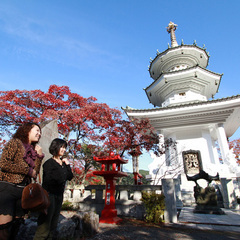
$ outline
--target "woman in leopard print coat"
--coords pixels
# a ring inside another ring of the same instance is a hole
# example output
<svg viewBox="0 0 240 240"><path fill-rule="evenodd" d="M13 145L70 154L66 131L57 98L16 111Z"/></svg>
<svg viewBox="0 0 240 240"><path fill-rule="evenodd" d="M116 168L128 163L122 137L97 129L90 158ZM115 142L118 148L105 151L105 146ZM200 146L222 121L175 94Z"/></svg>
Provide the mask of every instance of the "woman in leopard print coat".
<svg viewBox="0 0 240 240"><path fill-rule="evenodd" d="M42 160L44 156L41 147L37 144L41 136L41 129L39 125L35 123L26 123L19 127L11 140L6 145L3 150L0 162L0 240L10 239L14 239L16 235L22 219L25 214L24 210L21 207L21 199L23 188L30 183L32 179L36 179L39 172Z"/></svg>

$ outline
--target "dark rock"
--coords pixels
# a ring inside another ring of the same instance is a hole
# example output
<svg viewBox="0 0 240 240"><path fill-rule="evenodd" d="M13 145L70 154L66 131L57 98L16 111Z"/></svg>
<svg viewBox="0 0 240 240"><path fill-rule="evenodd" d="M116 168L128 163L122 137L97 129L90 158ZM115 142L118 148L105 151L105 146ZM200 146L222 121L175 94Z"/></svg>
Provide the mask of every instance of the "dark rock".
<svg viewBox="0 0 240 240"><path fill-rule="evenodd" d="M79 239L83 236L91 236L97 233L99 226L99 215L92 212L61 212L57 229L54 235L54 240L67 239ZM19 240L32 240L36 231L37 227L37 216L32 216L32 217L25 219L25 221L20 227L17 238Z"/></svg>

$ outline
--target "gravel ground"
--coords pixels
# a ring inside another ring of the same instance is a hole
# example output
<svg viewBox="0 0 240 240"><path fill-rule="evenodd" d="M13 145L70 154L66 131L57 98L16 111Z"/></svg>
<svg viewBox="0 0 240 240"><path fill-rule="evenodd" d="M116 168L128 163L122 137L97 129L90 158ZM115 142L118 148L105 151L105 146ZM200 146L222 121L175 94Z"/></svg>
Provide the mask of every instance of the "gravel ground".
<svg viewBox="0 0 240 240"><path fill-rule="evenodd" d="M100 224L99 232L95 235L88 238L84 238L84 240L128 240L132 239L137 240L157 240L161 239L168 240L240 240L240 233L232 232L215 231L203 230L199 230L192 228L180 227L164 225L165 224L158 225L152 224L148 224L142 221L130 219L124 219L121 223L117 225L111 224Z"/></svg>

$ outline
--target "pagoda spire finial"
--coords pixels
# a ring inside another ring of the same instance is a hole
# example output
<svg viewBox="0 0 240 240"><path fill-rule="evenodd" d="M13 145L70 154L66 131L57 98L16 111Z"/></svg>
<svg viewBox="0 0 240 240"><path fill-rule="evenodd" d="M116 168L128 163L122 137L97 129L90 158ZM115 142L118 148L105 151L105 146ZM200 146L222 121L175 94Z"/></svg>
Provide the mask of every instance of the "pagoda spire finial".
<svg viewBox="0 0 240 240"><path fill-rule="evenodd" d="M170 21L170 22L167 27L168 34L169 32L171 35L171 47L177 47L178 45L177 41L176 40L175 31L177 28L177 24L174 24L174 23Z"/></svg>

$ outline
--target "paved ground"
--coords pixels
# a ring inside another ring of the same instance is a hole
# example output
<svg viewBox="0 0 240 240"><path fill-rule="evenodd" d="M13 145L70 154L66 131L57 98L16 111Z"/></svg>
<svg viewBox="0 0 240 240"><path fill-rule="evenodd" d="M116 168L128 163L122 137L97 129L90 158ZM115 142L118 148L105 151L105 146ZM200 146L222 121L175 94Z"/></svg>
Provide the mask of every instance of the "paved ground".
<svg viewBox="0 0 240 240"><path fill-rule="evenodd" d="M179 224L183 225L197 229L213 230L228 231L239 232L240 234L240 214L227 209L222 209L225 213L224 215L206 214L197 214L193 213L193 208L191 207L184 207L181 211L179 218Z"/></svg>
<svg viewBox="0 0 240 240"><path fill-rule="evenodd" d="M132 239L137 240L143 240L148 239L155 240L159 239L170 240L240 240L240 214L224 209L226 215L200 214L193 214L193 208L183 208L180 214L179 218L179 222L176 224L164 224L160 225L146 224L145 222L136 220L128 219L124 219L121 224L117 225L107 224L100 224L99 232L95 236L85 239L92 240L106 240L110 239L123 240L128 240Z"/></svg>

